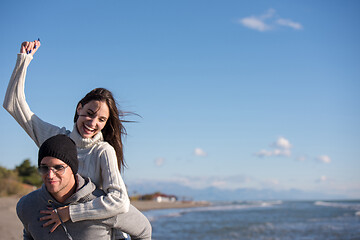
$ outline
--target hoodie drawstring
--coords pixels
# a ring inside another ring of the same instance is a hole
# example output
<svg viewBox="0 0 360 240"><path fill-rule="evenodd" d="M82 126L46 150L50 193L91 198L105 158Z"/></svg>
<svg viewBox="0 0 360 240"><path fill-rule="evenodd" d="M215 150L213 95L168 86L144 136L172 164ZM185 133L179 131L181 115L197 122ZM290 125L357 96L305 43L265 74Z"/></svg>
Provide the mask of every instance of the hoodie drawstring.
<svg viewBox="0 0 360 240"><path fill-rule="evenodd" d="M53 202L54 201L50 200L47 202L50 203L55 212L60 220L62 228L64 229L66 235L69 240L73 240L73 239L69 233L66 227L66 226L62 220L57 210L53 204Z"/></svg>

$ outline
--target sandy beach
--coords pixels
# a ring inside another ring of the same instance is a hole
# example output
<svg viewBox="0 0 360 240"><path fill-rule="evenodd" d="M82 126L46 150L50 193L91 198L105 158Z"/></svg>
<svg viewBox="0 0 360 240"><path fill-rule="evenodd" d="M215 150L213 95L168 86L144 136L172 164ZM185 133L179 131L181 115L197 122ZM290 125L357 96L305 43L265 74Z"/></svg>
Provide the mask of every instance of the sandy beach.
<svg viewBox="0 0 360 240"><path fill-rule="evenodd" d="M18 219L16 213L16 204L20 197L1 197L0 200L0 236L6 236L6 240L15 240L22 239L22 224ZM155 209L179 208L202 207L210 204L206 202L168 202L160 203L153 201L134 201L130 202L141 211L145 211Z"/></svg>
<svg viewBox="0 0 360 240"><path fill-rule="evenodd" d="M23 239L22 238L22 225L20 221L18 219L16 213L16 206L17 202L19 199L19 197L2 197L0 200L0 235L4 237L4 239L15 240Z"/></svg>

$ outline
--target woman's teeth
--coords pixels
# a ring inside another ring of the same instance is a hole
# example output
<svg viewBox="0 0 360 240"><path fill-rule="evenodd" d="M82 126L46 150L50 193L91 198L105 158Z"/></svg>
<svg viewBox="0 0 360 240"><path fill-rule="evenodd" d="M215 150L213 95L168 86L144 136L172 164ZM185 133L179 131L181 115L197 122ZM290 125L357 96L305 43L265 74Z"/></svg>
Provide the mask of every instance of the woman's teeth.
<svg viewBox="0 0 360 240"><path fill-rule="evenodd" d="M90 127L86 125L84 125L85 129L87 129L89 131L95 131L95 129Z"/></svg>

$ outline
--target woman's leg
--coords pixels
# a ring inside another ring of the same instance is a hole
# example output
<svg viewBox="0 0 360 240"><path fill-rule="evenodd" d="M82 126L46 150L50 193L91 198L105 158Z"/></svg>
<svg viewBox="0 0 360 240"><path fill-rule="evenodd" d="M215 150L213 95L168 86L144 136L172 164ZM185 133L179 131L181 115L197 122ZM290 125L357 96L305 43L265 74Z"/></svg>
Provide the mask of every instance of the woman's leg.
<svg viewBox="0 0 360 240"><path fill-rule="evenodd" d="M132 205L130 204L129 210L127 213L119 214L116 218L117 224L116 222L116 227L115 231L118 229L130 235L132 240L134 239L141 240L151 240L152 228L150 223L148 219L137 209ZM114 234L117 235L119 234Z"/></svg>

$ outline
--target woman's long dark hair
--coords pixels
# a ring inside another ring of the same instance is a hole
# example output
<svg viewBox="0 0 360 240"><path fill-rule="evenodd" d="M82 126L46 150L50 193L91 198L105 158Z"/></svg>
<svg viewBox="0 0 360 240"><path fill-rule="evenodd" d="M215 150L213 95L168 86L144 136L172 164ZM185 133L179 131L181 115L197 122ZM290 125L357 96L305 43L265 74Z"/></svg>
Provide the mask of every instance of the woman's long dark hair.
<svg viewBox="0 0 360 240"><path fill-rule="evenodd" d="M124 158L122 138L126 135L126 130L122 123L126 122L121 119L125 114L121 111L118 110L116 102L112 94L109 90L102 88L96 88L88 93L84 98L80 100L77 106L81 105L82 107L86 104L93 100L106 102L109 109L109 117L104 128L102 129L102 133L105 141L107 141L115 150L117 158L119 169L121 173L126 165ZM75 110L74 122L76 122L79 116Z"/></svg>

